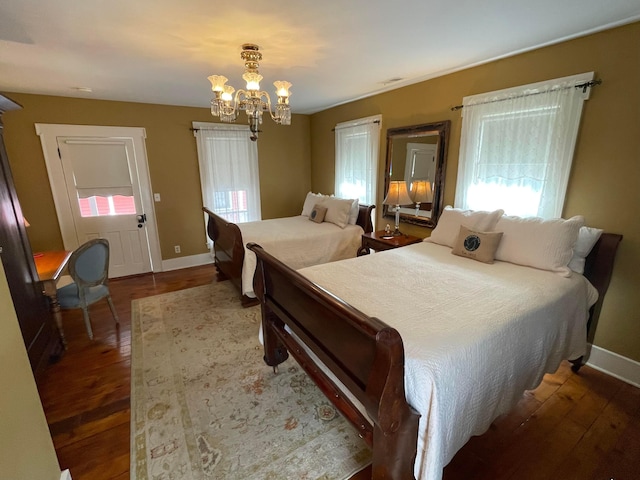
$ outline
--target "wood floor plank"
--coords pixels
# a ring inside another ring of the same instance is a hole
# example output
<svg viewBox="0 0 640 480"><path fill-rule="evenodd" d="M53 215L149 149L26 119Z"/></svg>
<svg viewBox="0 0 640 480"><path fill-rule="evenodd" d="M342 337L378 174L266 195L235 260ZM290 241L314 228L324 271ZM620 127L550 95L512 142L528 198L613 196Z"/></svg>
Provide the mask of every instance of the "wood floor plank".
<svg viewBox="0 0 640 480"><path fill-rule="evenodd" d="M85 480L110 479L129 471L130 454L129 433L129 424L125 423L104 431L99 435L95 435L56 449L60 463L62 468L69 468L73 480ZM74 465L69 467L64 465Z"/></svg>
<svg viewBox="0 0 640 480"><path fill-rule="evenodd" d="M629 426L633 422L634 416L640 402L640 389L635 388L628 385L623 385L616 396L606 406L577 445L567 456L560 467L556 471L557 478L576 479L583 479L590 478L594 473L604 462L608 454L618 442L621 435Z"/></svg>
<svg viewBox="0 0 640 480"><path fill-rule="evenodd" d="M517 469L509 478L513 480L545 480L552 477L558 466L563 462L565 457L575 446L581 439L584 434L586 429L582 426L578 424L567 416L560 422L551 434L547 435L546 439L536 442L535 449L530 452L531 454L524 458Z"/></svg>
<svg viewBox="0 0 640 480"><path fill-rule="evenodd" d="M54 424L50 424L50 431L56 448L62 448L95 435L99 435L103 432L115 427L130 423L130 417L129 398L124 401L120 401L94 410L89 413L70 418Z"/></svg>
<svg viewBox="0 0 640 480"><path fill-rule="evenodd" d="M567 383L581 386L585 393L574 410L570 414L571 418L585 427L589 427L601 413L608 403L617 393L622 386L622 383L613 377L607 375L594 369L581 370L578 375L574 375L567 380Z"/></svg>
<svg viewBox="0 0 640 480"><path fill-rule="evenodd" d="M610 451L595 471L591 478L592 480L603 479L615 479L619 480L640 478L640 473L638 462L640 455L640 422L637 417L620 435L616 444Z"/></svg>
<svg viewBox="0 0 640 480"><path fill-rule="evenodd" d="M471 480L484 479L553 480L564 479L623 480L639 478L640 466L640 390L586 366L576 375L564 361L556 373L545 376L537 389L527 392L514 410L496 419L485 434L471 438L444 470L444 480ZM211 283L215 278L215 267L209 265L111 281L110 288L120 319L120 328L116 330L107 303L90 309L95 337L93 341L88 339L80 311L63 311L63 319L69 349L57 364L50 365L38 381L39 391L62 469L69 468L74 480L129 480L130 419L131 300ZM352 480L370 479L370 468L354 476Z"/></svg>
<svg viewBox="0 0 640 480"><path fill-rule="evenodd" d="M480 479L509 479L528 458L531 453L536 451L545 440L555 433L555 430L573 406L571 400L554 394L524 423L513 432L502 450L493 453L490 458L484 459L488 467L486 471L476 477Z"/></svg>
<svg viewBox="0 0 640 480"><path fill-rule="evenodd" d="M482 435L472 437L460 451L465 453L465 455L456 455L466 459L466 453L482 462L482 459L490 457L494 455L496 450L502 450L514 431L521 426L538 410L542 404L536 397L535 392L525 392L522 398L514 409L506 415L503 415L494 421L486 433Z"/></svg>

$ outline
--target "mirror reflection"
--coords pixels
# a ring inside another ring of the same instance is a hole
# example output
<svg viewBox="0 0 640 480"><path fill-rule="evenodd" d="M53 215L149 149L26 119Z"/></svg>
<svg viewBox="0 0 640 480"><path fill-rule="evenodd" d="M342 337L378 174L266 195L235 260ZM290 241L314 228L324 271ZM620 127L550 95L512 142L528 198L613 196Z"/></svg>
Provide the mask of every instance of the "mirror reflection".
<svg viewBox="0 0 640 480"><path fill-rule="evenodd" d="M404 181L413 204L400 206L400 222L410 223L430 227L434 227L443 207L443 192L445 165L450 121L439 122L391 129L387 130L387 154L385 176L385 195L391 181ZM395 217L395 207L383 204L383 213L385 217Z"/></svg>

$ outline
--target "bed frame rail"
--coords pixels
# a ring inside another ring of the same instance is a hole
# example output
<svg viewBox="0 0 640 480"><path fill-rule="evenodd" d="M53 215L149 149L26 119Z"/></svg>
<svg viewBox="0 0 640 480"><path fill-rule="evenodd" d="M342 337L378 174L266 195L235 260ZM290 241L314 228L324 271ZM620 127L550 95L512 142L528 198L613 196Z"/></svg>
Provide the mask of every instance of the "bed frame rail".
<svg viewBox="0 0 640 480"><path fill-rule="evenodd" d="M290 352L323 392L356 428L373 450L372 474L374 479L413 479L419 415L406 401L404 386L404 349L399 333L377 318L368 317L283 264L254 243L249 243L248 248L255 252L258 260L253 289L261 302L265 353L265 363L274 367L286 360ZM365 416L347 394L347 390L365 408ZM318 366L316 358L333 373L337 381Z"/></svg>

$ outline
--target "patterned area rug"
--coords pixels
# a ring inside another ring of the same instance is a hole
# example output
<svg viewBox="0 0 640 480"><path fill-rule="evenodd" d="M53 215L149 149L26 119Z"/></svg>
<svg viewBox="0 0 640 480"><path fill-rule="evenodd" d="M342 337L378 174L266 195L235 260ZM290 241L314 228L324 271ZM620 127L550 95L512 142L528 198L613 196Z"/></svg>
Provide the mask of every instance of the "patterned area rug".
<svg viewBox="0 0 640 480"><path fill-rule="evenodd" d="M371 451L292 358L281 365L277 376L262 360L263 350L257 339L260 319L260 306L242 309L236 290L228 281L132 301L131 479L143 480L256 479L283 480L346 479L370 463Z"/></svg>

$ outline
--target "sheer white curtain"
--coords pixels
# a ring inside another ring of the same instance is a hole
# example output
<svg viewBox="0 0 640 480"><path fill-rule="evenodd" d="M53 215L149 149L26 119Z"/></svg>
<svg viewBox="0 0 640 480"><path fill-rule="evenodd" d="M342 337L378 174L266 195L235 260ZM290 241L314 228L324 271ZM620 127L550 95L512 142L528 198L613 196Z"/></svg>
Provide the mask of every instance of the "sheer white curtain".
<svg viewBox="0 0 640 480"><path fill-rule="evenodd" d="M358 199L360 203L372 205L376 203L376 195L381 119L381 114L335 125L335 195L342 198Z"/></svg>
<svg viewBox="0 0 640 480"><path fill-rule="evenodd" d="M551 217L561 217L584 99L588 98L589 89L574 87L593 80L593 72L463 98L463 120L455 203L456 207L478 210L504 209L507 215Z"/></svg>
<svg viewBox="0 0 640 480"><path fill-rule="evenodd" d="M193 122L194 133L197 140L197 146L202 194L204 206L231 222L238 223L261 220L261 207L257 147L256 143L249 139L249 126Z"/></svg>

